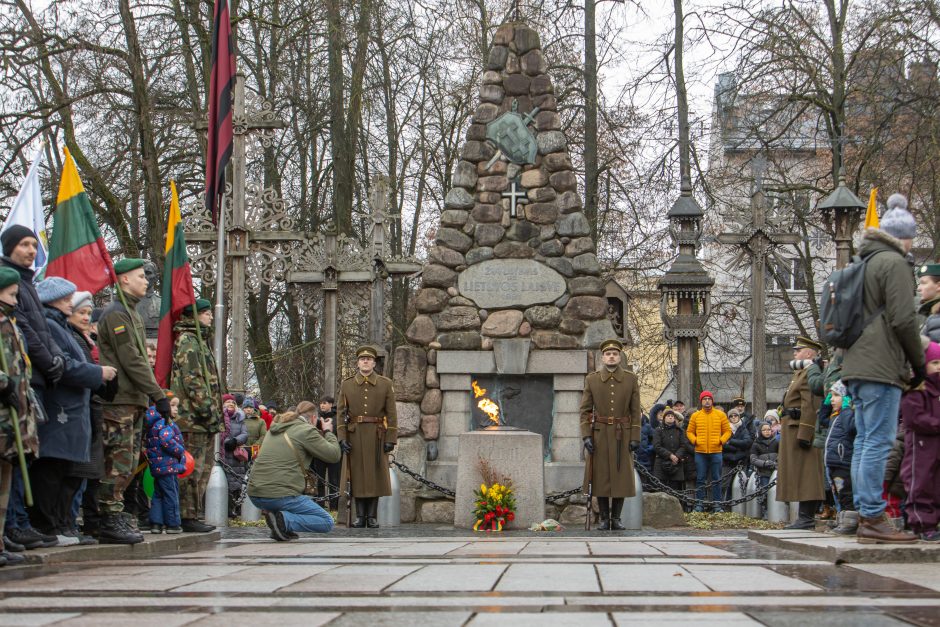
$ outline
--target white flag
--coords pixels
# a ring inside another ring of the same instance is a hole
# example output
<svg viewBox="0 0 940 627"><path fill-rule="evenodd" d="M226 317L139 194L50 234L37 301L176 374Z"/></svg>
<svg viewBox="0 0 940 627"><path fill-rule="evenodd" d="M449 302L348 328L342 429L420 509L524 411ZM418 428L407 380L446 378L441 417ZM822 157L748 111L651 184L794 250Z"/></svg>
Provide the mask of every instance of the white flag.
<svg viewBox="0 0 940 627"><path fill-rule="evenodd" d="M0 233L15 225L22 225L34 231L39 242L37 253L33 266L37 276L41 274L48 260L48 244L39 178L39 170L43 157L43 151L40 147L29 169L24 182L2 227Z"/></svg>

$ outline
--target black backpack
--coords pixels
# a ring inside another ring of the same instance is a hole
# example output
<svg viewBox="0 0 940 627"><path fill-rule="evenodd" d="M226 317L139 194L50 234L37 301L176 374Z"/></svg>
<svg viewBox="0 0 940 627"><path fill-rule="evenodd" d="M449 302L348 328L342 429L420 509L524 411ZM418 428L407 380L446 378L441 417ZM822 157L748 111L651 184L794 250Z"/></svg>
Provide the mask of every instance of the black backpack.
<svg viewBox="0 0 940 627"><path fill-rule="evenodd" d="M856 254L847 266L832 273L824 285L819 302L820 324L820 340L833 347L847 349L855 343L869 324L885 311L884 305L878 308L868 319L864 319L864 285L865 269L869 260L881 251L877 251L862 258Z"/></svg>

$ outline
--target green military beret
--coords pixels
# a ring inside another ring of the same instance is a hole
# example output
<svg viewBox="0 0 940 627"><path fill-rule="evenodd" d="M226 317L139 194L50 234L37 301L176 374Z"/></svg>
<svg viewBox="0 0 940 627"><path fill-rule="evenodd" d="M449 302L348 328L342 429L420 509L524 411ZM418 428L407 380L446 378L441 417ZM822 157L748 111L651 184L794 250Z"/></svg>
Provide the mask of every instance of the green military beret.
<svg viewBox="0 0 940 627"><path fill-rule="evenodd" d="M211 309L212 303L207 299L202 298L198 298L195 302L197 312L202 312L206 310ZM192 315L193 311L193 306L191 304L184 307L183 314L188 315Z"/></svg>
<svg viewBox="0 0 940 627"><path fill-rule="evenodd" d="M358 348L356 352L356 357L358 358L366 356L367 357L377 358L378 353L375 347L367 345L365 345Z"/></svg>
<svg viewBox="0 0 940 627"><path fill-rule="evenodd" d="M608 339L601 344L600 347L601 352L603 352L610 349L623 350L623 344L617 339Z"/></svg>
<svg viewBox="0 0 940 627"><path fill-rule="evenodd" d="M918 270L918 276L925 276L940 277L940 263L933 264L926 264L921 266Z"/></svg>
<svg viewBox="0 0 940 627"><path fill-rule="evenodd" d="M809 348L819 352L823 350L823 345L816 341L809 338L802 336L798 336L796 342L796 343L793 347L794 351L803 348Z"/></svg>
<svg viewBox="0 0 940 627"><path fill-rule="evenodd" d="M143 259L137 258L125 258L114 263L114 268L117 275L123 274L136 269L144 267L145 262Z"/></svg>
<svg viewBox="0 0 940 627"><path fill-rule="evenodd" d="M0 289L5 288L16 283L19 283L20 279L20 274L14 269L7 267L0 267Z"/></svg>

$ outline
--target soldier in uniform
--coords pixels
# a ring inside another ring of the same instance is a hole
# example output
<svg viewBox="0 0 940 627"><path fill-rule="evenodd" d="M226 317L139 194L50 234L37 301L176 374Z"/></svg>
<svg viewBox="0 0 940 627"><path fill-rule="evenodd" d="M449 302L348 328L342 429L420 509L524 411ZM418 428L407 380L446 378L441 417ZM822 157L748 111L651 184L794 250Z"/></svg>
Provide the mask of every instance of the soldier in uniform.
<svg viewBox="0 0 940 627"><path fill-rule="evenodd" d="M823 457L823 449L813 447L818 412L822 399L810 390L809 377L810 369L819 369L815 362L823 345L808 338L799 337L794 348L794 358L790 363L794 375L784 396L778 459L777 501L799 502L799 518L787 528L792 529L815 529L815 512L825 497Z"/></svg>
<svg viewBox="0 0 940 627"><path fill-rule="evenodd" d="M356 528L378 528L377 515L378 497L391 495L387 453L391 452L397 442L398 430L394 388L391 380L374 372L377 350L370 346L363 346L356 351L358 373L341 383L337 416L339 421L337 433L342 451L348 456L349 470L351 477L352 495L355 499L356 519L352 526Z"/></svg>
<svg viewBox="0 0 940 627"><path fill-rule="evenodd" d="M143 541L143 537L133 524L132 518L124 513L123 493L133 476L141 451L144 413L152 399L158 412L167 420L171 420L170 403L159 385L149 364L144 341L145 332L142 321L135 308L141 298L146 294L148 282L144 272L142 259L126 258L113 264L118 282L116 288L121 290L127 303L127 308L116 298L103 312L98 324L100 360L101 365L112 365L118 370L118 390L113 400L105 402L103 408L103 431L105 474L100 482L98 490L102 519L98 537L100 543L133 544Z"/></svg>
<svg viewBox="0 0 940 627"><path fill-rule="evenodd" d="M580 427L585 449L593 458L593 473L589 477L585 471L585 492L590 481L593 495L597 497L601 520L598 526L600 530L624 530L620 519L624 498L635 496L633 452L638 448L641 435L641 417L638 379L634 373L626 371L620 366L623 347L619 340L611 339L601 344L603 368L586 376L580 410Z"/></svg>
<svg viewBox="0 0 940 627"><path fill-rule="evenodd" d="M185 532L209 532L216 528L200 520L204 515L204 499L213 460L215 435L221 430L221 390L216 363L209 343L213 317L210 301L201 298L196 300L196 315L193 314L193 305L184 308L180 319L174 327L175 337L170 386L176 397L180 399L179 414L176 423L182 432L185 448L194 458L194 470L188 477L179 479L180 495L181 526ZM201 332L201 342L197 330L197 324Z"/></svg>
<svg viewBox="0 0 940 627"><path fill-rule="evenodd" d="M13 471L18 455L13 424L14 417L11 408L16 410L23 451L27 460L37 457L39 450L34 398L30 393L31 368L26 351L24 338L14 322L13 314L17 303L20 275L12 268L0 267L0 350L4 356L0 370L0 538L4 535L4 526L10 497ZM22 563L25 559L18 554L8 552L0 539L0 565Z"/></svg>

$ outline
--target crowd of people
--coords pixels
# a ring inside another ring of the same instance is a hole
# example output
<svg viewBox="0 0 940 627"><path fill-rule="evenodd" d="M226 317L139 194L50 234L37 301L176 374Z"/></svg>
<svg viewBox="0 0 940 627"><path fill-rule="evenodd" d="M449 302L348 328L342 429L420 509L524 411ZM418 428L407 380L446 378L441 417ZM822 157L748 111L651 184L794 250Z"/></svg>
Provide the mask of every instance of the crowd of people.
<svg viewBox="0 0 940 627"><path fill-rule="evenodd" d="M776 500L799 503L799 514L789 529L814 529L821 520L836 534L856 535L862 543L903 543L940 540L940 327L940 264L926 263L916 271L920 302L915 307L911 251L917 228L903 195L892 195L879 228L866 228L858 253L865 272L859 314L864 323L856 340L843 347L830 346L831 359L822 359L827 346L810 338L800 337L793 348L792 379L778 408L768 410L760 420L745 411L745 399L735 397L727 414L715 404L711 391L700 395L700 408L686 417L682 402L654 406L645 422L637 459L662 483L673 489L696 487L694 510L721 510L719 502L729 500L735 467L756 474L758 487L764 487L777 472Z"/></svg>

